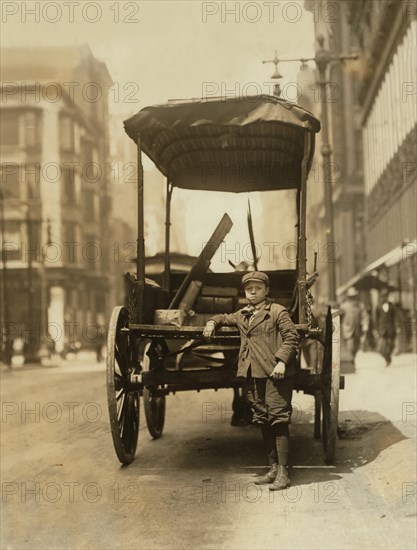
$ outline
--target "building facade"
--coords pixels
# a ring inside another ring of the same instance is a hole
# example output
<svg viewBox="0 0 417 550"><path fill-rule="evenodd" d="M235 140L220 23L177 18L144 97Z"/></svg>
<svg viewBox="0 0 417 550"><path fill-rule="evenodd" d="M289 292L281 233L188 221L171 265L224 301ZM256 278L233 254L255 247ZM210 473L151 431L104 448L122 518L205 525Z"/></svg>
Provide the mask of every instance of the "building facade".
<svg viewBox="0 0 417 550"><path fill-rule="evenodd" d="M347 2L345 6L347 24L350 33L356 39L362 61L360 78L357 90L363 143L364 205L366 236L366 264L359 274L359 279L375 269L380 278L389 283L393 290L392 297L405 317L401 327L405 348L409 343L416 351L417 267L417 174L416 166L417 137L417 10L414 2L393 2L387 1L373 2L369 0L361 2ZM371 297L375 306L377 298L375 291Z"/></svg>
<svg viewBox="0 0 417 550"><path fill-rule="evenodd" d="M3 50L2 77L1 132L2 266L2 323L11 338L21 338L31 349L27 356L39 355L39 347L53 340L58 353L75 341L86 347L94 346L98 332L107 320L111 303L111 285L112 275L107 246L110 231L111 205L108 159L108 90L112 82L105 64L95 59L88 46L72 48L16 48Z"/></svg>
<svg viewBox="0 0 417 550"><path fill-rule="evenodd" d="M354 51L359 54L358 61L343 63L335 62L328 77L329 83L328 93L330 120L330 132L334 161L332 182L335 231L335 241L338 247L336 271L338 297L342 298L346 290L353 285L362 286L365 278L371 273L389 285L392 291L391 298L398 306L404 319L402 325L404 349L416 348L416 272L417 231L416 130L417 118L416 103L417 29L415 3L386 0L345 0L332 3L333 7L332 17L325 13L327 4L323 2L311 2L307 0L304 5L320 17L314 17L316 36L323 34L330 52L334 57ZM373 311L378 303L379 295L377 288L370 288L362 295Z"/></svg>

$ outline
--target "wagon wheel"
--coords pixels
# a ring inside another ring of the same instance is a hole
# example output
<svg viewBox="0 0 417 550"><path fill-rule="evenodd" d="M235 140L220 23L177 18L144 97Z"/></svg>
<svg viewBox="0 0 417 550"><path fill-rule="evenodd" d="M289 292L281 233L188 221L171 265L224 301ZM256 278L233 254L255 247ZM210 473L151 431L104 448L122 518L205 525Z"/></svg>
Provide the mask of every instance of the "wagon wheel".
<svg viewBox="0 0 417 550"><path fill-rule="evenodd" d="M137 445L139 429L139 392L130 388L130 376L137 368L136 354L129 332L120 330L128 327L128 309L123 306L118 306L113 309L110 322L107 344L107 395L111 430L115 451L120 462L124 464L130 464L134 459Z"/></svg>
<svg viewBox="0 0 417 550"><path fill-rule="evenodd" d="M321 435L321 392L317 390L314 394L314 438L316 439L320 439Z"/></svg>
<svg viewBox="0 0 417 550"><path fill-rule="evenodd" d="M323 444L325 459L327 463L331 463L334 458L337 435L340 377L340 323L339 310L329 308L326 318L325 339L324 355L321 376L321 396L323 419L322 417L323 439Z"/></svg>
<svg viewBox="0 0 417 550"><path fill-rule="evenodd" d="M320 439L321 435L322 407L321 401L322 399L321 394L321 390L316 390L313 395L314 397L314 439ZM321 350L324 345L316 339L313 343L310 343L310 346L314 346L315 353L309 355L308 366L311 373L316 374L320 374L322 369L322 364L319 359L322 359L322 354Z"/></svg>
<svg viewBox="0 0 417 550"><path fill-rule="evenodd" d="M158 387L144 387L143 390L144 408L146 421L149 433L155 440L162 436L165 419L166 404L165 395L158 394ZM152 343L148 343L144 350L142 362L142 370L146 371L150 370L151 364L151 360L148 353Z"/></svg>

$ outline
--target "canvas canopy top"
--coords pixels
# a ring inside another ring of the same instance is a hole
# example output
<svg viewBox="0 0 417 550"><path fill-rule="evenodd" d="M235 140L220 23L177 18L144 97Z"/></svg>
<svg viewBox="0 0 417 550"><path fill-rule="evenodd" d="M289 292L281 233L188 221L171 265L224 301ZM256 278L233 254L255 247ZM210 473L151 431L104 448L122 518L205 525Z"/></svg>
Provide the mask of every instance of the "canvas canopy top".
<svg viewBox="0 0 417 550"><path fill-rule="evenodd" d="M142 150L174 186L187 189L240 192L298 188L301 183L301 168L305 145L309 170L314 153L315 133L320 132L320 122L309 112L294 104L274 96L260 95L243 97L184 100L174 100L165 104L146 107L124 122L126 132L136 143L139 136ZM309 138L306 143L305 137L308 132Z"/></svg>

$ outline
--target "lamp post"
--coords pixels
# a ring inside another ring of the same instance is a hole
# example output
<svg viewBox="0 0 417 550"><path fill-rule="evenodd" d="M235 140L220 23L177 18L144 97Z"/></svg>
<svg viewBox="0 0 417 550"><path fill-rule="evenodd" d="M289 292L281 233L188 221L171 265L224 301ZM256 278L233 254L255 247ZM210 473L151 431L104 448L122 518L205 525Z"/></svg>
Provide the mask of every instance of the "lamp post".
<svg viewBox="0 0 417 550"><path fill-rule="evenodd" d="M0 311L1 339L1 358L4 363L11 366L12 346L12 341L9 332L9 322L10 318L9 311L9 302L8 281L7 264L6 237L5 233L6 229L5 216L5 211L4 202L6 198L5 191L0 188L1 220L1 256L2 266L0 274L0 289L1 307Z"/></svg>
<svg viewBox="0 0 417 550"><path fill-rule="evenodd" d="M318 46L315 57L305 58L283 59L279 60L276 55L272 61L276 66L275 72L279 74L277 67L279 62L301 62L302 66L308 61L314 61L316 65L318 73L318 82L320 95L322 126L322 144L321 151L323 162L324 190L325 214L326 236L328 246L334 243L334 225L331 172L331 164L332 150L329 138L328 116L326 94L326 87L330 83L327 79L327 68L333 62L338 62L358 59L358 54L336 55L332 55L329 50L324 48L324 36L320 34L317 38ZM328 262L328 295L330 303L336 304L336 279L335 262Z"/></svg>
<svg viewBox="0 0 417 550"><path fill-rule="evenodd" d="M27 275L28 297L28 321L25 338L24 361L26 364L39 362L39 358L36 353L35 338L34 308L33 299L34 292L33 279L33 268L31 254L32 254L33 232L33 223L30 214L30 207L27 203L26 217L28 258Z"/></svg>
<svg viewBox="0 0 417 550"><path fill-rule="evenodd" d="M27 364L34 363L41 363L43 358L49 353L46 348L45 339L50 339L47 333L47 309L48 305L47 292L47 286L45 264L45 256L42 244L42 236L38 244L34 239L34 225L37 222L32 219L30 209L31 205L30 201L33 197L33 190L29 185L29 199L25 206L26 207L27 246L28 250L27 257L28 261L27 270L28 301L27 305L28 309L28 322L26 332L26 345L24 362ZM34 301L35 289L39 287L39 301L36 310L40 311L40 316L35 315L35 306ZM34 278L33 259L32 260L33 249L37 250L39 245L39 257L35 251L35 261L38 265L36 272L36 278ZM47 245L50 244L49 232L50 220L47 220L48 236ZM41 216L40 222L41 234L44 222Z"/></svg>

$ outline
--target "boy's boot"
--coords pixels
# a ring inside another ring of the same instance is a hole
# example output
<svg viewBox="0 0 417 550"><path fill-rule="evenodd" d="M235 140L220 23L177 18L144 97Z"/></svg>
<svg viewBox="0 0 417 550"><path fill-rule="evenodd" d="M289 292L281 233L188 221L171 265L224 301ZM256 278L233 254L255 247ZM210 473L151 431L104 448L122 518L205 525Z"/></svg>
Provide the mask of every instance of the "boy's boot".
<svg viewBox="0 0 417 550"><path fill-rule="evenodd" d="M277 474L277 476L271 486L270 484L269 490L273 491L278 490L282 490L289 486L290 484L290 480L288 476L287 466L278 465Z"/></svg>
<svg viewBox="0 0 417 550"><path fill-rule="evenodd" d="M275 464L271 464L270 469L265 475L255 480L254 483L258 485L268 484L272 483L276 479L278 468L278 464L274 463Z"/></svg>

